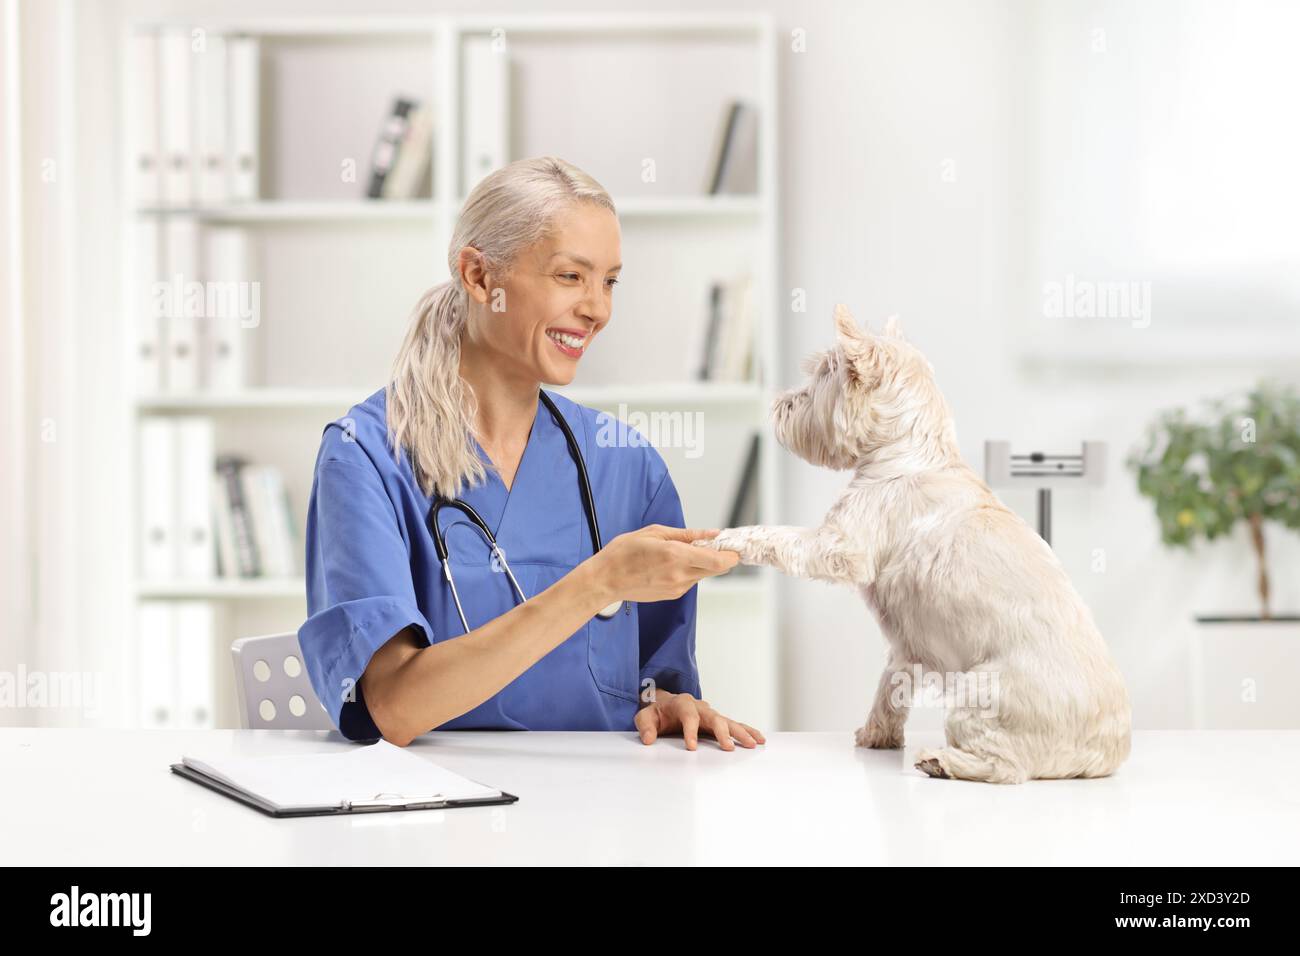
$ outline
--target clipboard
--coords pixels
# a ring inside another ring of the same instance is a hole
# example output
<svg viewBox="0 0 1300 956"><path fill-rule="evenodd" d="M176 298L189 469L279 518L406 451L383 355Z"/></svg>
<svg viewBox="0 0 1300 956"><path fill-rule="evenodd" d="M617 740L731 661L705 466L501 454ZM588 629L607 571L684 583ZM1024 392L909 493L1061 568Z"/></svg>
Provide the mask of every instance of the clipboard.
<svg viewBox="0 0 1300 956"><path fill-rule="evenodd" d="M180 763L170 764L171 772L253 808L271 817L279 818L344 815L348 814L433 809L453 809L465 807L507 805L518 801L518 797L502 791L499 797L483 797L460 799L443 799L438 794L413 797L382 793L366 800L343 800L337 804L289 809L282 809L252 794L229 785Z"/></svg>

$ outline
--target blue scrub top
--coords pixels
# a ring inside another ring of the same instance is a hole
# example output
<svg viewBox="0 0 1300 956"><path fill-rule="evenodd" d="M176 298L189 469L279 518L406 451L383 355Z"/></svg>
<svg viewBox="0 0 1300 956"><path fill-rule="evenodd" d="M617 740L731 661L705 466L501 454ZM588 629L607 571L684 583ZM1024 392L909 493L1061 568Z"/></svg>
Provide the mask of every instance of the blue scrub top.
<svg viewBox="0 0 1300 956"><path fill-rule="evenodd" d="M374 651L409 625L429 644L464 634L428 525L431 501L418 486L405 449L397 461L388 438L383 389L325 427L316 463L306 526L306 585L309 617L297 633L312 686L342 734L357 741L381 737L361 693L360 678ZM494 696L436 729L632 730L644 680L669 692L701 695L695 652L696 587L678 599L642 604L628 601L612 620L592 619ZM463 490L461 496L490 526L526 596L536 596L593 553L575 465L559 426L539 399L535 420L510 490L489 465L487 482ZM549 392L573 432L585 457L603 540L652 524L685 527L680 500L661 455L639 432L613 417ZM471 630L508 611L518 600L507 576L493 568L485 538L461 511L445 507L439 516L465 614ZM476 441L474 445L485 465L490 461Z"/></svg>

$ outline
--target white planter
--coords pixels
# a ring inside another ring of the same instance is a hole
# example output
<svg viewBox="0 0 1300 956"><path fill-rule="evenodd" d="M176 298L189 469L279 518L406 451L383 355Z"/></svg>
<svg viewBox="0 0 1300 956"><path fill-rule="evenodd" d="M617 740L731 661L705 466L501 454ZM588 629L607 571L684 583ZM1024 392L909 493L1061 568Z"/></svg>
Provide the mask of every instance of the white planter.
<svg viewBox="0 0 1300 956"><path fill-rule="evenodd" d="M1300 729L1300 621L1253 621L1249 622L1197 622L1191 648L1191 695L1194 726L1198 729Z"/></svg>

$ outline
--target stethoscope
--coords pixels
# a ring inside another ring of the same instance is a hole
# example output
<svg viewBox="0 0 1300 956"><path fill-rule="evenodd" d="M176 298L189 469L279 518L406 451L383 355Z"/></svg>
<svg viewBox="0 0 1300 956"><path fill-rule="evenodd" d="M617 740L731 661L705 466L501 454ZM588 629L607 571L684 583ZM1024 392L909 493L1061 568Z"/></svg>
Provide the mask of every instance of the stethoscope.
<svg viewBox="0 0 1300 956"><path fill-rule="evenodd" d="M436 552L442 564L445 577L450 587L465 634L470 631L452 572L447 545L438 522L438 513L444 507L454 508L466 515L482 534L500 568L505 572L521 602L525 602L527 598L509 566L504 553L487 524L474 508L462 500L439 497L432 506L429 518ZM603 547L588 474L582 454L573 432L549 396L539 388L539 397L561 429L577 469L580 489L595 554ZM597 612L597 616L606 621L615 616L622 605L622 600L614 602Z"/></svg>

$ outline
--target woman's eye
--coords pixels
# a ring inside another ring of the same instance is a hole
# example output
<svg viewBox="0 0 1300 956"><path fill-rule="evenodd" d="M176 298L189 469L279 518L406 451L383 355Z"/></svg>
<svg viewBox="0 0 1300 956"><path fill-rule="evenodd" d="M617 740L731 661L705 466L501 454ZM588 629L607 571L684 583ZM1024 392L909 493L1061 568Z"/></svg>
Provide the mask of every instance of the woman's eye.
<svg viewBox="0 0 1300 956"><path fill-rule="evenodd" d="M606 280L608 284L611 288L615 285L621 280L614 278L610 278Z"/></svg>
<svg viewBox="0 0 1300 956"><path fill-rule="evenodd" d="M559 278L563 278L576 280L580 277L575 273L565 273L563 274L559 274Z"/></svg>

